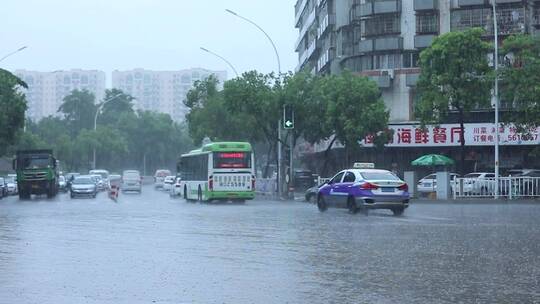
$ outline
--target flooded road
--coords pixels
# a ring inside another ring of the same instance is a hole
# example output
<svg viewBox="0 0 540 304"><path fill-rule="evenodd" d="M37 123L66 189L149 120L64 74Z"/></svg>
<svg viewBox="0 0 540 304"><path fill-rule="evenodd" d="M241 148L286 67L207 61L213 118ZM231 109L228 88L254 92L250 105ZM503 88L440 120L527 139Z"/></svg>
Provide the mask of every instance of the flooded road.
<svg viewBox="0 0 540 304"><path fill-rule="evenodd" d="M52 200L34 198L29 201L20 201L15 197L0 199L0 303L496 303L540 303L540 205L513 204L509 205L414 204L399 218L386 211L372 211L369 216L347 214L345 210L332 209L321 215L313 205L296 202L255 201L242 205L193 204L148 187L141 194L121 195L118 203L111 202L103 192L95 199L71 199L65 193Z"/></svg>

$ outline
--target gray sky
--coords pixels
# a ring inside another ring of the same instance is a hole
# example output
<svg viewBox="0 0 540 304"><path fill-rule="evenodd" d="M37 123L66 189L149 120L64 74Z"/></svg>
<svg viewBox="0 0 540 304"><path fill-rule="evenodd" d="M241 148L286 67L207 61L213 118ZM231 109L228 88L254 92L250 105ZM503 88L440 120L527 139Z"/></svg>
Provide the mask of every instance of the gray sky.
<svg viewBox="0 0 540 304"><path fill-rule="evenodd" d="M2 4L2 26L0 30L0 57L24 45L29 48L0 62L1 67L9 70L22 69L44 71L75 68L104 70L107 74L107 82L110 83L110 72L115 69L124 70L138 67L157 70L172 70L195 67L219 70L227 69L229 78L234 76L233 71L221 60L199 50L201 45L228 59L240 73L255 69L262 72L277 71L277 62L271 46L264 35L252 25L224 11L228 8L258 23L272 38L277 46L281 61L282 71L294 70L297 63L297 56L293 49L299 31L294 28L294 0L68 0L4 0Z"/></svg>

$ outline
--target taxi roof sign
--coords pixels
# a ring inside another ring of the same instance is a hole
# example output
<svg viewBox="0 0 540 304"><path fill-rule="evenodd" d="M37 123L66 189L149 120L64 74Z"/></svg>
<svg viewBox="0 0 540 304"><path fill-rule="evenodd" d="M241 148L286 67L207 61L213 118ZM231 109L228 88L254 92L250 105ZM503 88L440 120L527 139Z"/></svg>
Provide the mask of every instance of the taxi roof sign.
<svg viewBox="0 0 540 304"><path fill-rule="evenodd" d="M353 166L354 169L373 169L375 168L375 164L373 163L365 163L355 162Z"/></svg>

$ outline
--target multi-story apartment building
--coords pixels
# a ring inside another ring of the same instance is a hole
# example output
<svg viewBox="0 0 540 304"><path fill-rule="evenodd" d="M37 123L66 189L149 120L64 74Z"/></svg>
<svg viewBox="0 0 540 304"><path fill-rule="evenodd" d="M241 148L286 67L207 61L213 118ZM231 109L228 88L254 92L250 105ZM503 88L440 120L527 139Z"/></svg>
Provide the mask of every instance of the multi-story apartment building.
<svg viewBox="0 0 540 304"><path fill-rule="evenodd" d="M183 121L188 109L184 106L183 101L187 93L192 87L195 81L205 79L213 74L219 81L221 87L228 76L226 71L214 71L198 68L175 71L154 71L142 69L137 69L126 71L113 71L112 76L112 84L113 88L117 88L134 97L135 108L139 110L149 110L169 114L176 121Z"/></svg>
<svg viewBox="0 0 540 304"><path fill-rule="evenodd" d="M485 40L493 42L494 29L493 22L492 0L297 0L295 7L295 23L300 32L296 45L299 60L297 69L319 74L338 73L345 69L371 78L378 83L385 103L390 112L390 123L395 132L394 147L405 147L411 137L413 145L416 136L414 106L417 95L415 86L419 75L418 60L420 52L431 44L435 37L446 32L463 30L474 27L485 28ZM495 0L500 44L503 39L511 34L524 33L535 35L540 34L540 0ZM466 136L470 130L470 139L467 144L490 145L493 134L475 134L479 130L492 129L493 109L480 109L472 115L470 123L485 123L485 125L470 126L466 130ZM425 147L438 147L439 142L430 135ZM502 143L510 145L522 145L521 141L517 143ZM452 134L445 134L445 138L451 138ZM448 125L447 133L453 127ZM484 157L489 162L493 162L488 157ZM476 138L482 141L476 143Z"/></svg>
<svg viewBox="0 0 540 304"><path fill-rule="evenodd" d="M13 73L26 82L29 88L24 90L28 104L27 117L35 121L48 116L58 114L58 109L63 102L63 98L74 90L88 90L94 94L97 102L103 99L105 88L105 72L94 70L73 69L68 71L43 72L22 70L17 70Z"/></svg>

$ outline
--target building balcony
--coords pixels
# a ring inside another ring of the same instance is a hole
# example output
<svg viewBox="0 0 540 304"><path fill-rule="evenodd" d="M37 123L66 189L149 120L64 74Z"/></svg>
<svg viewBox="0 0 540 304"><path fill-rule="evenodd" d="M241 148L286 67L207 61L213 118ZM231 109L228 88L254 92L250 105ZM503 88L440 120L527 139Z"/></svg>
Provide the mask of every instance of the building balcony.
<svg viewBox="0 0 540 304"><path fill-rule="evenodd" d="M359 41L358 50L360 53L373 52L374 48L374 41L370 39L366 40Z"/></svg>
<svg viewBox="0 0 540 304"><path fill-rule="evenodd" d="M419 10L434 10L438 9L438 5L439 1L437 0L414 0L414 10L418 11Z"/></svg>
<svg viewBox="0 0 540 304"><path fill-rule="evenodd" d="M376 82L379 88L390 88L392 83L392 78L389 76L391 75L382 75L378 76L369 76L370 79Z"/></svg>
<svg viewBox="0 0 540 304"><path fill-rule="evenodd" d="M360 11L358 11L358 15L362 17L372 15L373 13L373 4L371 3L364 3L366 4L361 4L356 8Z"/></svg>
<svg viewBox="0 0 540 304"><path fill-rule="evenodd" d="M335 15L333 14L328 14L323 18L319 20L319 26L317 30L317 37L320 38L326 31L331 25L335 25L336 19Z"/></svg>
<svg viewBox="0 0 540 304"><path fill-rule="evenodd" d="M406 74L406 85L409 87L415 87L417 83L419 78L419 74Z"/></svg>
<svg viewBox="0 0 540 304"><path fill-rule="evenodd" d="M401 37L389 37L387 38L381 38L375 39L374 44L374 48L373 46L374 51L400 50L403 49L403 38Z"/></svg>
<svg viewBox="0 0 540 304"><path fill-rule="evenodd" d="M483 5L485 1L483 0L459 0L458 3L458 4L460 7L463 6L482 5Z"/></svg>
<svg viewBox="0 0 540 304"><path fill-rule="evenodd" d="M373 13L375 14L392 13L396 13L401 11L401 8L400 1L396 0L388 0L386 1L378 1L373 3Z"/></svg>
<svg viewBox="0 0 540 304"><path fill-rule="evenodd" d="M428 34L426 35L416 35L414 38L414 47L417 48L425 48L430 46L433 40L436 36L437 35L432 34Z"/></svg>
<svg viewBox="0 0 540 304"><path fill-rule="evenodd" d="M302 15L307 3L307 0L298 0L295 6L295 24L297 28Z"/></svg>

